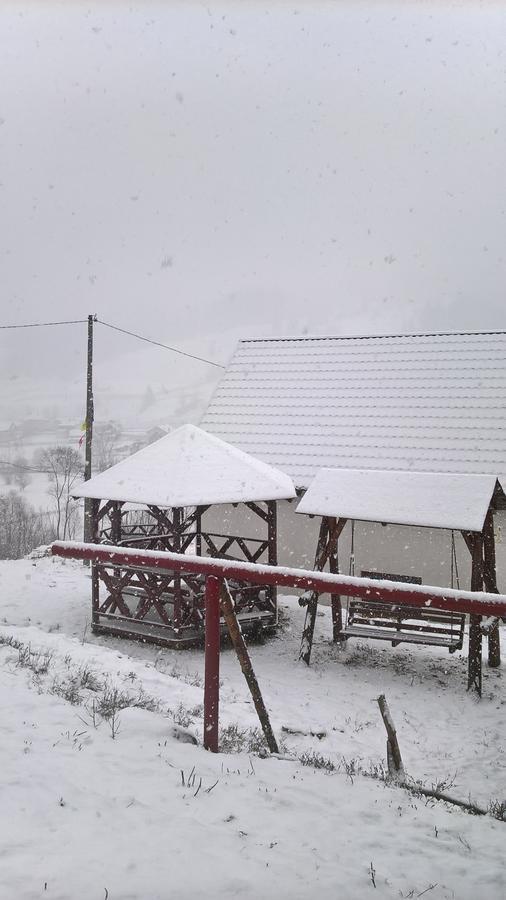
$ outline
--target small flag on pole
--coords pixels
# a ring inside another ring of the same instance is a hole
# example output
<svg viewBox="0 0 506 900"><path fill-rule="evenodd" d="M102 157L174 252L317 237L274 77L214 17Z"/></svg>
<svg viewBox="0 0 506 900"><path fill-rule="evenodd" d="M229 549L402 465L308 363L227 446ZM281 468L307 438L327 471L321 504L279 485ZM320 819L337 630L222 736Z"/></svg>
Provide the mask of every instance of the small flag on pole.
<svg viewBox="0 0 506 900"><path fill-rule="evenodd" d="M79 447L83 447L82 446L87 428L87 424L86 420L81 424L80 429L82 433L79 439Z"/></svg>

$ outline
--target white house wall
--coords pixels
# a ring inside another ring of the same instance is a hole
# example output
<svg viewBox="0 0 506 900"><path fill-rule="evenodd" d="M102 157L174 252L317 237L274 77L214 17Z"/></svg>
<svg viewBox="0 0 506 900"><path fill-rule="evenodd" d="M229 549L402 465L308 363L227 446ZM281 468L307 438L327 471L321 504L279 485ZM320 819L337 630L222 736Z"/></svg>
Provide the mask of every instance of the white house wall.
<svg viewBox="0 0 506 900"><path fill-rule="evenodd" d="M375 523L355 522L355 574L359 575L362 570L376 570L386 573L419 576L423 583L445 587L450 586L451 572L451 533L445 530L392 525L383 526ZM320 519L295 514L296 502L278 501L278 564L313 569ZM234 507L225 505L211 508L203 516L203 531L262 538L266 536L266 524L243 506ZM496 549L499 590L506 591L506 511L495 513ZM470 555L461 535L455 532L458 567L461 587L468 589L470 585ZM349 574L351 527L348 522L339 540L339 563L341 572Z"/></svg>

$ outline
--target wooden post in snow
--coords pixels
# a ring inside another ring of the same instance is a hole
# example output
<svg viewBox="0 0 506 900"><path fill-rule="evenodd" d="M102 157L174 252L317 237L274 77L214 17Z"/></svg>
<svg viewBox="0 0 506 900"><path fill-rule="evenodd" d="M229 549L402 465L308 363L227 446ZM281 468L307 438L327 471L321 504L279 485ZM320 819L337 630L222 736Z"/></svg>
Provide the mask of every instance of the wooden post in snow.
<svg viewBox="0 0 506 900"><path fill-rule="evenodd" d="M231 639L252 697L267 744L271 753L279 753L278 746L270 724L268 713L264 703L258 682L255 675L244 639L234 608L232 599L225 580L221 589L221 609L226 622Z"/></svg>
<svg viewBox="0 0 506 900"><path fill-rule="evenodd" d="M481 615L471 614L469 628L468 673L468 690L474 688L480 697L482 692L482 646ZM477 532L473 534L472 545L472 561L471 590L478 592L483 590L483 534Z"/></svg>
<svg viewBox="0 0 506 900"><path fill-rule="evenodd" d="M499 593L497 585L495 544L494 523L492 508L489 508L485 521L483 536L484 575L485 591L492 593ZM488 631L488 665L491 667L500 667L501 661L499 624L498 622Z"/></svg>
<svg viewBox="0 0 506 900"><path fill-rule="evenodd" d="M382 694L377 699L378 704L387 733L387 758L388 772L390 776L399 780L404 780L404 770L400 750L397 739L396 731L385 696Z"/></svg>

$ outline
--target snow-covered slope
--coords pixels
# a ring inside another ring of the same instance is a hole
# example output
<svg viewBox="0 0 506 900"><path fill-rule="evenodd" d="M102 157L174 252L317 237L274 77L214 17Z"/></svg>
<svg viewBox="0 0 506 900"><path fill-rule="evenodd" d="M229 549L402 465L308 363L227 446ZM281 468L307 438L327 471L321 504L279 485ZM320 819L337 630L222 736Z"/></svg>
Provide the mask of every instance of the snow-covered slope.
<svg viewBox="0 0 506 900"><path fill-rule="evenodd" d="M307 898L417 897L497 900L506 890L503 854L506 824L424 801L360 773L380 770L385 757L385 735L374 698L384 691L391 706L407 771L430 784L453 776L452 793L487 805L490 798L506 798L505 713L501 671L485 670L482 702L465 693L465 660L426 648L408 649L352 643L344 654L328 642L331 626L326 609L318 616L318 640L310 670L296 661L303 615L295 600L283 598L283 625L277 637L252 648L252 657L277 736L284 738L286 759L261 759L254 754L256 717L234 654L226 647L221 659L221 740L241 744L243 752L213 755L181 740L181 727L202 740L203 655L200 650L177 652L91 636L89 626L89 577L81 564L47 558L0 563L1 616L0 671L2 738L0 745L3 822L0 896L17 900L103 898L123 900L160 900L198 897ZM132 705L118 711L115 722L101 716L105 701L121 706L127 694ZM327 760L332 772L300 764L304 753L315 761Z"/></svg>

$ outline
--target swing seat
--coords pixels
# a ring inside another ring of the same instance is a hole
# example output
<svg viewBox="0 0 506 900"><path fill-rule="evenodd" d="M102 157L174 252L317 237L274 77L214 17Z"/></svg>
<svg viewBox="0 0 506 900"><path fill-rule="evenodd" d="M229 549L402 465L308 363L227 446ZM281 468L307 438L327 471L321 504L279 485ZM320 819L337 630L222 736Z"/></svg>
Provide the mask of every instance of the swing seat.
<svg viewBox="0 0 506 900"><path fill-rule="evenodd" d="M348 603L346 624L342 632L344 638L357 637L390 641L394 647L401 643L424 644L430 646L447 647L450 653L462 649L464 635L465 615L441 610L395 605L390 602L350 599ZM421 584L421 578L385 574L366 571L361 571L361 577Z"/></svg>

